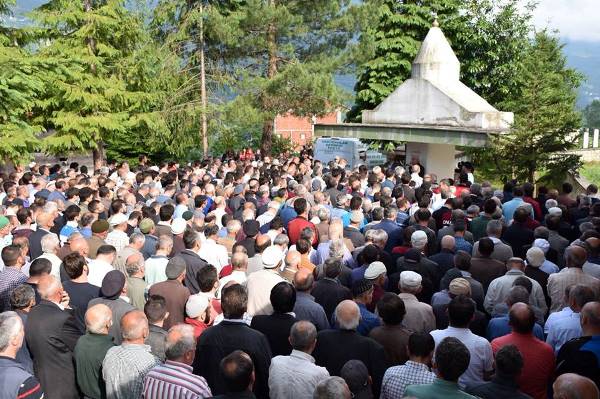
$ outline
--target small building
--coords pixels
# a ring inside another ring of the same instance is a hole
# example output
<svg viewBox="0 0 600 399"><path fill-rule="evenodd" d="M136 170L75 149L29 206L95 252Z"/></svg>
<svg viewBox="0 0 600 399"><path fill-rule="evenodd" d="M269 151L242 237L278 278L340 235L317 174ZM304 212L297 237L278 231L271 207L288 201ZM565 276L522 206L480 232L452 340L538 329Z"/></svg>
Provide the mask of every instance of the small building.
<svg viewBox="0 0 600 399"><path fill-rule="evenodd" d="M504 133L510 129L514 117L512 113L499 111L460 81L460 63L440 28L436 20L422 43L418 54L413 62L411 77L405 81L373 110L363 111L361 123L317 123L314 127L315 136L352 137L366 139L400 141L406 143L406 164L419 163L424 166L427 173L434 173L440 178L449 177L455 166L456 146L481 147L488 145L490 135Z"/></svg>
<svg viewBox="0 0 600 399"><path fill-rule="evenodd" d="M274 125L274 133L281 137L291 140L296 148L312 143L314 135L314 123L332 124L341 123L342 119L340 110L320 117L316 116L310 117L299 117L291 114L279 115L275 118Z"/></svg>

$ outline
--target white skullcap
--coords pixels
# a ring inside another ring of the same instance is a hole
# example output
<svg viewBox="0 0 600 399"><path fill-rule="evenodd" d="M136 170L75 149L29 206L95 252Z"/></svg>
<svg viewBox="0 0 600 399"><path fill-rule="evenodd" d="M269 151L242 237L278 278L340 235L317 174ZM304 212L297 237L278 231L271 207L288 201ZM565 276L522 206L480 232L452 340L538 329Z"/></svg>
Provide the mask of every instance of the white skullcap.
<svg viewBox="0 0 600 399"><path fill-rule="evenodd" d="M400 275L400 281L401 287L413 288L418 287L421 285L422 279L421 275L415 272L411 271L403 271Z"/></svg>

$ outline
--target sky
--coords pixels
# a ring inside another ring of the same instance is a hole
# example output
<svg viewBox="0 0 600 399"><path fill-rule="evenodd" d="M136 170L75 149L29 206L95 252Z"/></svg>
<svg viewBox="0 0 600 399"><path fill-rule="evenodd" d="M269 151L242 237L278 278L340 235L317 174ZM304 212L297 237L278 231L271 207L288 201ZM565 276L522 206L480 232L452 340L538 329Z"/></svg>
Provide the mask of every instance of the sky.
<svg viewBox="0 0 600 399"><path fill-rule="evenodd" d="M534 13L534 23L539 29L547 26L553 29L558 29L562 38L567 40L574 41L600 42L600 0L539 0L538 6Z"/></svg>

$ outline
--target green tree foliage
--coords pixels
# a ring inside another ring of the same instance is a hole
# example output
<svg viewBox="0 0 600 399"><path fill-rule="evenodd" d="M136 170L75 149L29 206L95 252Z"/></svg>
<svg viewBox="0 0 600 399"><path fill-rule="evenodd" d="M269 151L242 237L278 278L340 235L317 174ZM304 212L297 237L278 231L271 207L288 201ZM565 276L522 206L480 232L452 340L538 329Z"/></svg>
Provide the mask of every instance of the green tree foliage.
<svg viewBox="0 0 600 399"><path fill-rule="evenodd" d="M371 6L378 17L378 22L363 31L360 40L365 51L371 51L368 60L358 68L360 72L355 87L356 97L354 106L347 116L349 120L360 121L362 110L374 108L404 81L410 77L412 62L436 15L445 34L461 62L461 80L495 106L505 100L520 84L515 73L523 57L523 49L527 42L527 35L530 30L531 6L527 6L523 12L518 6L521 0L409 0L403 1L387 0L371 1Z"/></svg>
<svg viewBox="0 0 600 399"><path fill-rule="evenodd" d="M15 163L23 163L29 159L29 154L40 144L36 136L41 128L31 121L30 115L36 96L43 91L43 84L38 77L41 64L38 59L29 56L18 45L16 30L0 25L0 162L11 161ZM14 2L0 0L0 22L2 21L1 16L9 14L9 8Z"/></svg>
<svg viewBox="0 0 600 399"><path fill-rule="evenodd" d="M488 153L495 158L496 172L504 179L514 176L521 181L527 181L562 179L567 171L575 171L580 165L579 156L565 153L576 145L579 136L574 133L580 128L581 118L576 108L577 89L582 79L581 75L574 70L566 66L566 62L559 39L545 31L536 33L535 38L527 49L521 72L523 79L523 83L515 99L506 102L504 106L515 113L515 123L510 134L499 136L496 147Z"/></svg>
<svg viewBox="0 0 600 399"><path fill-rule="evenodd" d="M590 104L589 103L583 111L583 115L585 120L585 127L594 128L600 128L600 100L593 100Z"/></svg>

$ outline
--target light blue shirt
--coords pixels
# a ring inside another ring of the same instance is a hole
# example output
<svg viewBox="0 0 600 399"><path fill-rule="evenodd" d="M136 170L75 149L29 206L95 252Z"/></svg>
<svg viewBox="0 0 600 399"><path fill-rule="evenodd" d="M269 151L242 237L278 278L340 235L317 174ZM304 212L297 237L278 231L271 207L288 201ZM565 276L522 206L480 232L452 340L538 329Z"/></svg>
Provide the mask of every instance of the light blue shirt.
<svg viewBox="0 0 600 399"><path fill-rule="evenodd" d="M188 207L184 204L180 204L176 206L175 209L173 217L174 219L177 218L181 218L186 211L188 211Z"/></svg>
<svg viewBox="0 0 600 399"><path fill-rule="evenodd" d="M580 323L580 313L571 312L571 314L561 317L554 321L552 323L548 330L548 334L546 342L553 347L556 354L564 344L572 339L580 337L582 335L582 331Z"/></svg>
<svg viewBox="0 0 600 399"><path fill-rule="evenodd" d="M524 201L522 197L516 197L511 200L507 202L502 205L503 215L507 223L512 221L515 210L520 206L524 204ZM531 217L534 218L534 213L532 208L531 213Z"/></svg>
<svg viewBox="0 0 600 399"><path fill-rule="evenodd" d="M558 273L559 269L557 265L550 261L546 260L545 260L540 267L541 268L539 269L548 274Z"/></svg>
<svg viewBox="0 0 600 399"><path fill-rule="evenodd" d="M550 313L550 314L544 325L544 332L547 336L550 328L552 324L561 318L571 315L573 312L571 308L567 306L561 310L556 312Z"/></svg>

